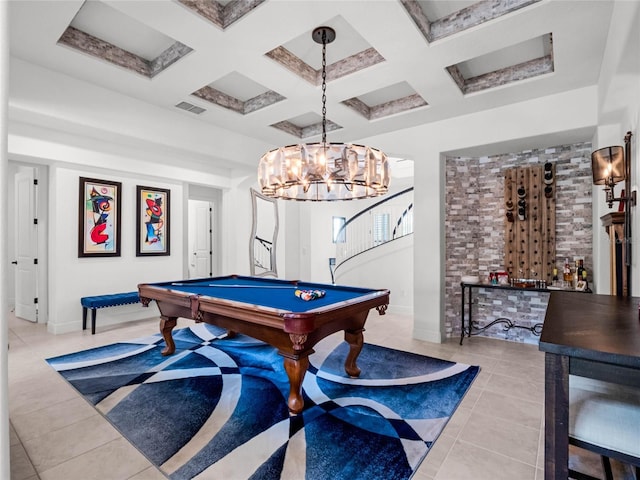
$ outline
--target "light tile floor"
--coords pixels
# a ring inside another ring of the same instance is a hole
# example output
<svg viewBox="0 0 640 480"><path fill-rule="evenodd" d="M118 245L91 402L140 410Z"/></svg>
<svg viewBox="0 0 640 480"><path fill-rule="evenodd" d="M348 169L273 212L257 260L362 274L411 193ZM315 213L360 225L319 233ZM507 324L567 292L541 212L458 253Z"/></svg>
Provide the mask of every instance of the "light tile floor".
<svg viewBox="0 0 640 480"><path fill-rule="evenodd" d="M371 343L464 363L481 366L481 371L456 412L414 476L415 480L543 480L544 448L543 428L544 356L535 346L479 337L467 338L461 347L456 338L441 345L411 339L412 318L393 314L381 316L372 310L368 320L365 341ZM43 360L48 358L157 332L159 320L153 319L109 327L99 327L96 336L88 331L58 335L48 334L45 326L17 319L11 314L9 318L9 391L11 455L11 480L125 480L151 480L165 478L98 413ZM571 456L572 464L582 471L600 475L599 457L574 449ZM614 462L616 480L633 479L632 470ZM180 320L178 327L185 326L190 322Z"/></svg>

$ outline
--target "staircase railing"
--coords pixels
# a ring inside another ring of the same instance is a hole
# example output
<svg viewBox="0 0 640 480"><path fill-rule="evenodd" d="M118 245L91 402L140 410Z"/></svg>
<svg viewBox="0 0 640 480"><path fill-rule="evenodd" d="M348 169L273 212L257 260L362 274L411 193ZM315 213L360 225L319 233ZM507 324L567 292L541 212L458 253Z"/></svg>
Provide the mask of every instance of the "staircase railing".
<svg viewBox="0 0 640 480"><path fill-rule="evenodd" d="M332 270L332 278L340 266L349 260L362 253L389 242L413 233L413 187L410 187L368 207L346 221L335 237L344 241L336 243L336 260Z"/></svg>
<svg viewBox="0 0 640 480"><path fill-rule="evenodd" d="M255 235L253 244L254 252L254 265L260 272L265 271L273 271L272 258L273 243Z"/></svg>

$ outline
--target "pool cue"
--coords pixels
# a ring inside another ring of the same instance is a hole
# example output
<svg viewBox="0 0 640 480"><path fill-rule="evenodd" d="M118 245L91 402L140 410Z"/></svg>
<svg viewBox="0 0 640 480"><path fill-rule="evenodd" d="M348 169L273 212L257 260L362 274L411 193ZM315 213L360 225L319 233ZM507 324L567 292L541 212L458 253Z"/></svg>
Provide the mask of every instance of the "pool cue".
<svg viewBox="0 0 640 480"><path fill-rule="evenodd" d="M207 285L196 285L188 283L172 283L171 286L189 286L191 285L203 287L204 286L210 287L227 288L246 288L277 289L290 289L294 288L297 289L300 287L295 285L287 286L263 286L241 285L236 285L238 284L230 285L209 284Z"/></svg>

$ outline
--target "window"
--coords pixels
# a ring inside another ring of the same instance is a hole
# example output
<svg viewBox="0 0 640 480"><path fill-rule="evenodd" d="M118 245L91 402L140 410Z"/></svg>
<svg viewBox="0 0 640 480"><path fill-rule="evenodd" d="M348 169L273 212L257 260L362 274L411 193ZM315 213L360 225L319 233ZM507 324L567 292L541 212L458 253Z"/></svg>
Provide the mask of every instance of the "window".
<svg viewBox="0 0 640 480"><path fill-rule="evenodd" d="M346 229L344 228L346 224L346 217L341 217L333 216L332 219L332 235L333 243L346 243Z"/></svg>
<svg viewBox="0 0 640 480"><path fill-rule="evenodd" d="M389 219L390 217L388 213L378 214L374 215L373 230L373 244L378 245L389 241Z"/></svg>

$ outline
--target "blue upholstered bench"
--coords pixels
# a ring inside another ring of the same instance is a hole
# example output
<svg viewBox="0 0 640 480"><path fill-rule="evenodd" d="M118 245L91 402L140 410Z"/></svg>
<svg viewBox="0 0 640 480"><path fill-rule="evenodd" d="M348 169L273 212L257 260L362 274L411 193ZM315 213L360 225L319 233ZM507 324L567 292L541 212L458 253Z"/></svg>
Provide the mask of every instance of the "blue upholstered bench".
<svg viewBox="0 0 640 480"><path fill-rule="evenodd" d="M87 309L91 309L92 312L91 323L92 334L95 334L96 320L96 313L97 309L101 308L124 305L136 303L140 302L137 290L133 292L85 297L81 298L81 304L83 308L83 330L86 330Z"/></svg>

